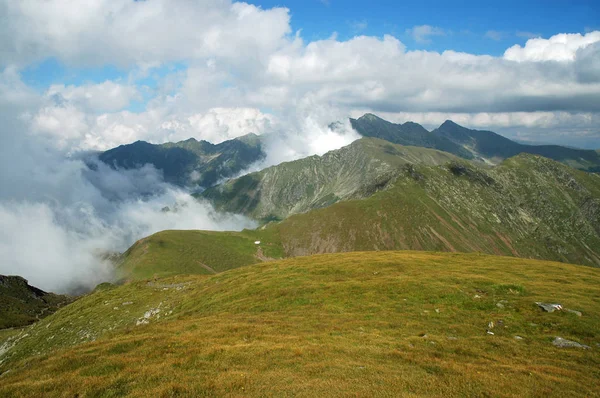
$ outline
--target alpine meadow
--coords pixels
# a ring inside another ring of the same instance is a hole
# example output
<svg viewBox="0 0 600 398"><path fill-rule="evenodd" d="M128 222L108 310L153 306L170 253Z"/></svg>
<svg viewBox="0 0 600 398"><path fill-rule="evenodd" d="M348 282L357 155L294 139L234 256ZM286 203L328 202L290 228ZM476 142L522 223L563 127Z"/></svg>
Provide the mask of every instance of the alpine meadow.
<svg viewBox="0 0 600 398"><path fill-rule="evenodd" d="M427 0L416 3L376 0L368 4L337 0L144 0L0 0L0 245L0 397L600 397L600 4L591 0L486 2Z"/></svg>

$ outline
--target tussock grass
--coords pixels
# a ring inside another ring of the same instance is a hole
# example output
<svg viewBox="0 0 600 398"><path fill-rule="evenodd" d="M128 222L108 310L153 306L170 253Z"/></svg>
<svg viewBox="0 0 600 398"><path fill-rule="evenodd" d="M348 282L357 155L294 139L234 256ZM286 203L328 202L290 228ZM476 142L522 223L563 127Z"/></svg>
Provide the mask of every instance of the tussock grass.
<svg viewBox="0 0 600 398"><path fill-rule="evenodd" d="M134 396L385 396L599 396L600 350L600 270L566 264L474 254L407 252L362 252L303 257L252 265L210 276L190 275L135 282L100 290L74 303L24 331L30 334L13 348L0 367L0 396L87 396L91 397ZM95 342L55 344L46 333L59 333L61 328L94 332ZM535 305L536 301L558 302L583 313L582 318L567 312L544 313ZM592 346L592 350L560 349L550 344L556 335ZM135 326L135 320L160 305L162 317L151 317L148 324ZM127 314L114 308L114 303L132 301ZM494 322L493 335L486 334L489 322ZM110 317L115 326L108 331Z"/></svg>

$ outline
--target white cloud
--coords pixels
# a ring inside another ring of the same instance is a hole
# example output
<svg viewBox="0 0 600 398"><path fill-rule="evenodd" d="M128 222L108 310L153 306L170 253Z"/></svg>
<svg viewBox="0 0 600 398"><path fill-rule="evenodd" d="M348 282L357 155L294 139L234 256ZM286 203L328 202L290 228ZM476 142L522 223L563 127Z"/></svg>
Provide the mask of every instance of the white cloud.
<svg viewBox="0 0 600 398"><path fill-rule="evenodd" d="M446 31L441 28L428 25L419 25L407 30L406 33L412 36L415 41L419 43L426 44L431 42L431 36L446 36Z"/></svg>
<svg viewBox="0 0 600 398"><path fill-rule="evenodd" d="M577 50L582 49L593 43L600 41L600 31L595 31L582 35L578 33L574 34L561 33L553 36L548 39L538 38L529 39L523 48L519 45L515 45L505 51L504 58L508 60L520 62L532 61L536 62L545 61L575 61Z"/></svg>
<svg viewBox="0 0 600 398"><path fill-rule="evenodd" d="M58 84L51 85L47 91L46 96L55 97L79 104L94 111L117 111L127 107L132 100L141 98L137 88L133 86L127 86L116 83L112 81L106 81L99 84L86 84L78 86L72 85L67 86Z"/></svg>
<svg viewBox="0 0 600 398"><path fill-rule="evenodd" d="M263 9L246 3L233 3L228 0L214 0L200 1L172 0L135 1L127 0L91 0L75 4L69 0L53 0L49 1L25 0L19 1L1 0L0 5L0 15L7 15L0 27L0 64L18 63L22 64L54 56L70 64L81 65L94 65L115 64L121 66L131 66L135 64L148 64L215 56L227 59L250 59L257 54L267 54L280 46L285 35L290 32L288 10L284 8Z"/></svg>

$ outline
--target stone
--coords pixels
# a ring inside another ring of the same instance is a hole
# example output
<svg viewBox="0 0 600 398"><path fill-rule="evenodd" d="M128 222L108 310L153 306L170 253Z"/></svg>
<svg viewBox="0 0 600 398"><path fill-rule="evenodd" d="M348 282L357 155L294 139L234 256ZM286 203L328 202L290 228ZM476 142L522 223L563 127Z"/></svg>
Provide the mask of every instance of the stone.
<svg viewBox="0 0 600 398"><path fill-rule="evenodd" d="M560 337L556 337L552 343L555 346L561 348L573 348L590 349L590 347L586 345L581 344L577 342L565 339Z"/></svg>
<svg viewBox="0 0 600 398"><path fill-rule="evenodd" d="M570 309L564 309L564 311L575 314L576 315L579 317L583 316L581 315L583 314L579 311L574 310Z"/></svg>
<svg viewBox="0 0 600 398"><path fill-rule="evenodd" d="M523 340L523 337L516 335L514 337L515 340Z"/></svg>
<svg viewBox="0 0 600 398"><path fill-rule="evenodd" d="M561 304L552 303L548 303L536 302L537 305L545 311L551 313L555 311L559 311L563 309Z"/></svg>

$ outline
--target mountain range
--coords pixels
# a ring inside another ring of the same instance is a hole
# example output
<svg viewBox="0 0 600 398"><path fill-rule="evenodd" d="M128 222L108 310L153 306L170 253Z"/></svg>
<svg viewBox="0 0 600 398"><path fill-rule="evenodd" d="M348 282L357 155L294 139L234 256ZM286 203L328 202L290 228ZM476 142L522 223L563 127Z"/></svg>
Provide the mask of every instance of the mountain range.
<svg viewBox="0 0 600 398"><path fill-rule="evenodd" d="M261 137L251 133L246 135L214 145L206 141L198 141L192 138L185 141L157 145L141 141L115 148L104 152L99 155L100 160L114 168L133 169L149 163L163 172L165 181L181 186L186 186L208 188L247 169L250 165L263 159L265 155ZM600 151L576 149L554 145L526 145L518 143L493 132L467 129L451 121L446 121L438 128L430 132L417 123L409 122L402 124L395 124L384 120L372 114L366 114L358 119L350 119L352 127L362 136L377 138L396 144L435 149L449 153L465 159L496 164L507 158L523 153L535 154L559 161L572 167L592 172L600 172Z"/></svg>
<svg viewBox="0 0 600 398"><path fill-rule="evenodd" d="M246 215L261 224L256 229L233 232L168 230L141 239L114 259L115 279L76 299L45 293L18 277L0 277L0 395L5 396L367 396L598 396L600 329L600 181L598 152L555 146L520 145L492 132L470 130L448 121L432 132L415 123L394 124L368 114L350 123L364 137L338 150L274 166L231 179L264 156L262 138L251 134L216 145L192 139L158 146L140 141L101 153L100 160L119 170L153 164L170 183L192 188L198 200L210 202L217 210Z"/></svg>

